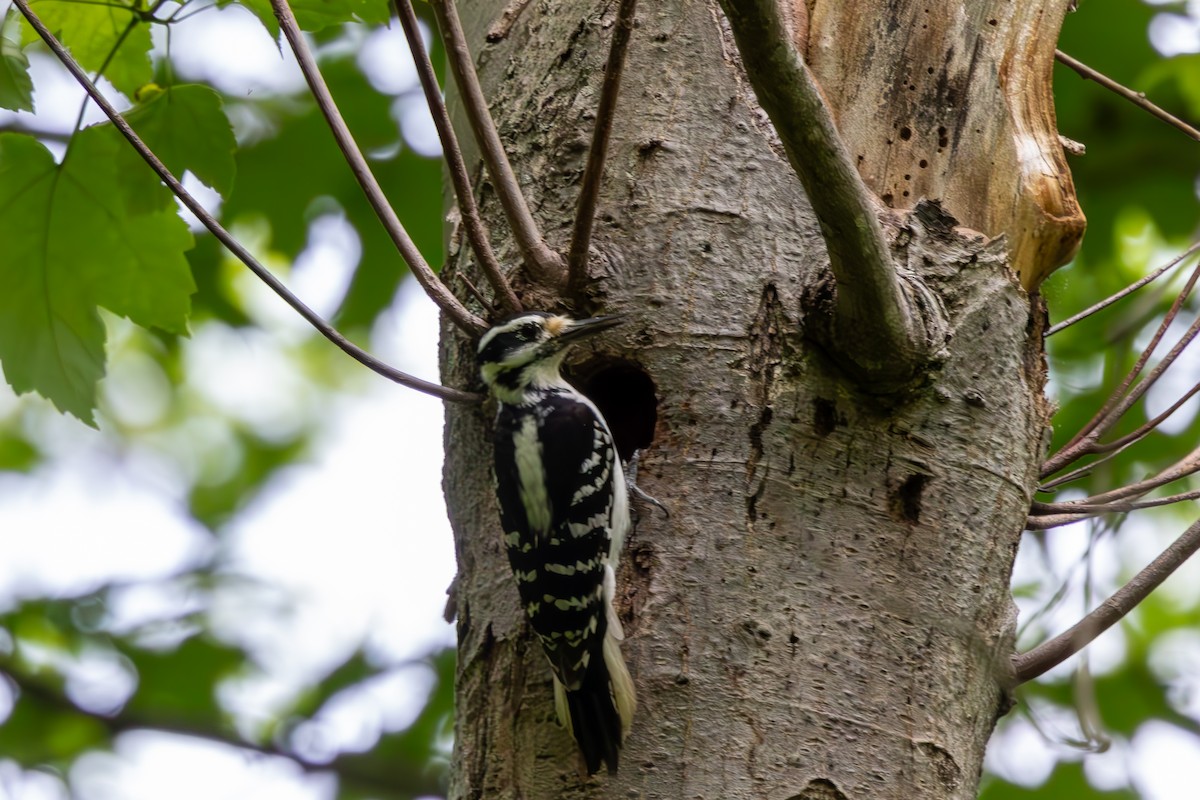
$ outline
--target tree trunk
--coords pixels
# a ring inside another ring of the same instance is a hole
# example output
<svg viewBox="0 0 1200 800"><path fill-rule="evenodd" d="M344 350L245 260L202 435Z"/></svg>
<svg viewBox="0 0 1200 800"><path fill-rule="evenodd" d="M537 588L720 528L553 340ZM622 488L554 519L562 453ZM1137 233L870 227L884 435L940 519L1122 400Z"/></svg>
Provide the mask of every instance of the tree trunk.
<svg viewBox="0 0 1200 800"><path fill-rule="evenodd" d="M885 221L897 262L932 286L951 325L945 346L920 386L902 395L881 396L851 381L808 334L833 291L820 229L771 126L759 108L716 0L643 0L625 74L591 256L596 309L630 312L632 320L575 360L592 393L613 394L643 426L654 412L639 404L633 370L649 376L658 402L652 442L642 456L639 484L671 509L669 518L644 506L618 575L625 646L641 704L616 777L582 778L572 740L555 723L549 670L523 619L500 540L489 445L493 407L448 407L445 486L458 547L459 665L452 798L779 798L974 798L985 745L1008 702L1004 688L1015 620L1008 579L1046 442L1040 307L1018 281L1015 263L1029 288L1071 253L1083 229L1053 127L1048 76L1065 0L976 3L965 17L960 2L796 2L791 24L869 185L895 209ZM526 191L552 245L565 251L615 8L609 0L508 3L479 0L462 9L484 86ZM443 338L445 382L478 387L471 344L452 334ZM495 240L514 262L489 186L481 190ZM467 272L465 246L452 255Z"/></svg>

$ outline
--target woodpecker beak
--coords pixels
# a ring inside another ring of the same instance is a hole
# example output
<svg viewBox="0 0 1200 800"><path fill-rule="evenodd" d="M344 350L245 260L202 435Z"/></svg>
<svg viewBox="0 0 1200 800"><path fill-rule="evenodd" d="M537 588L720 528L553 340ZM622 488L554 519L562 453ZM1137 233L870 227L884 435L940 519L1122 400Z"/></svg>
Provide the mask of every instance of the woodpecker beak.
<svg viewBox="0 0 1200 800"><path fill-rule="evenodd" d="M579 340L590 337L623 323L627 317L623 314L615 314L574 321L568 321L556 338L557 342L564 345Z"/></svg>

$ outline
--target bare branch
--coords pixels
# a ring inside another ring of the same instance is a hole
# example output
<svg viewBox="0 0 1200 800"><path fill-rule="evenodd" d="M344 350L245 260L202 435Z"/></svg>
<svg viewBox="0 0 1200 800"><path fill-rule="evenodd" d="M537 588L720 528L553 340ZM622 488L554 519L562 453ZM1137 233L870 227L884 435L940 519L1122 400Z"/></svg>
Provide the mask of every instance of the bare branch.
<svg viewBox="0 0 1200 800"><path fill-rule="evenodd" d="M1110 460L1150 434L1160 425L1200 391L1200 383L1196 383L1168 408L1130 433L1109 442L1090 444L1086 454L1107 454L1102 458L1098 459L1061 476L1039 485L1039 491L1048 491L1088 475L1099 465Z"/></svg>
<svg viewBox="0 0 1200 800"><path fill-rule="evenodd" d="M490 243L488 232L482 221L472 190L471 183L461 150L444 102L434 69L423 41L411 0L396 0L395 6L417 69L429 109L438 133L467 237L481 269L491 285L502 307L515 313L524 309L504 275Z"/></svg>
<svg viewBox="0 0 1200 800"><path fill-rule="evenodd" d="M594 126L592 142L582 179L567 262L568 275L567 286L571 297L579 297L587 281L587 265L596 208L606 160L608 144L615 115L616 104L626 55L633 28L637 0L620 0Z"/></svg>
<svg viewBox="0 0 1200 800"><path fill-rule="evenodd" d="M469 293L477 299L482 305L487 306L488 302L482 293L467 276L459 272L457 275L458 280L462 282Z"/></svg>
<svg viewBox="0 0 1200 800"><path fill-rule="evenodd" d="M1130 433L1108 442L1094 444L1089 450L1094 453L1105 453L1116 450L1120 450L1144 438L1170 417L1200 390L1200 382L1191 387L1168 408Z"/></svg>
<svg viewBox="0 0 1200 800"><path fill-rule="evenodd" d="M41 38L101 109L117 129L174 194L227 249L321 334L353 358L382 376L399 384L449 401L473 403L481 402L482 398L478 395L430 383L392 368L352 343L292 293L245 249L182 185L141 139L125 120L99 91L71 55L30 8L27 0L12 0Z"/></svg>
<svg viewBox="0 0 1200 800"><path fill-rule="evenodd" d="M1039 484L1038 491L1049 492L1063 485L1082 478L1092 473L1096 467L1113 459L1130 446L1132 442L1108 452L1103 457L1097 459L1049 481Z"/></svg>
<svg viewBox="0 0 1200 800"><path fill-rule="evenodd" d="M1114 294L1065 320L1052 326L1045 332L1044 336L1048 337L1089 317L1115 303L1155 280L1163 274L1181 263L1200 249L1200 240L1189 247L1186 251L1169 262Z"/></svg>
<svg viewBox="0 0 1200 800"><path fill-rule="evenodd" d="M1176 317L1200 278L1200 263L1193 270L1187 281L1134 366L1092 419L1072 437L1070 441L1044 463L1040 472L1041 477L1048 476L1091 452L1100 438L1112 428L1121 417L1161 375L1199 331L1200 320L1193 324L1164 360L1130 393L1130 387L1141 372Z"/></svg>
<svg viewBox="0 0 1200 800"><path fill-rule="evenodd" d="M274 12L320 109L355 177L380 221L425 292L458 327L470 334L478 335L488 328L487 324L468 310L436 276L406 231L379 184L335 103L287 0L270 0Z"/></svg>
<svg viewBox="0 0 1200 800"><path fill-rule="evenodd" d="M1105 503L1088 502L1088 499L1058 503L1034 503L1033 512L1040 516L1043 511L1051 513L1086 513L1094 515L1113 513L1121 513L1149 508L1160 507L1179 502L1200 498L1200 489L1148 500L1140 501L1117 501Z"/></svg>
<svg viewBox="0 0 1200 800"><path fill-rule="evenodd" d="M1150 478L1105 492L1077 500L1053 503L1033 502L1026 526L1027 530L1041 530L1057 527L1104 514L1123 512L1169 504L1194 499L1198 495L1188 492L1141 502L1122 502L1132 498L1141 497L1157 488L1200 472L1200 447ZM1096 464L1090 464L1083 469L1089 469Z"/></svg>
<svg viewBox="0 0 1200 800"><path fill-rule="evenodd" d="M438 795L442 791L435 776L419 770L389 770L386 775L360 768L355 754L343 754L329 761L313 762L274 743L260 743L244 740L233 733L206 726L195 721L172 717L165 714L136 714L125 710L110 716L80 708L47 681L24 673L6 657L0 659L0 668L16 685L21 694L65 712L85 717L97 723L112 736L133 731L148 730L191 737L228 746L245 752L288 759L308 773L334 773L343 781L371 794L380 793L387 797L398 793L408 796Z"/></svg>
<svg viewBox="0 0 1200 800"><path fill-rule="evenodd" d="M1024 530L1031 531L1049 530L1094 518L1096 515L1088 513L1072 513L1070 514L1040 515L1032 515L1027 518Z"/></svg>
<svg viewBox="0 0 1200 800"><path fill-rule="evenodd" d="M1125 585L1070 629L1024 653L1014 656L1012 662L1014 686L1035 679L1082 649L1131 611L1200 548L1200 521L1194 523L1159 556Z"/></svg>
<svg viewBox="0 0 1200 800"><path fill-rule="evenodd" d="M1103 419L1092 429L1087 438L1089 442L1088 452L1094 452L1097 440L1113 428L1120 419L1157 381L1174 362L1182 352L1200 333L1200 317L1188 329L1155 367L1114 405ZM1150 352L1148 347L1146 354Z"/></svg>
<svg viewBox="0 0 1200 800"><path fill-rule="evenodd" d="M1200 448L1197 448L1181 459L1154 475L1141 481L1094 495L1078 501L1068 501L1066 505L1072 502L1083 504L1100 504L1142 495L1152 490L1196 473L1200 471Z"/></svg>
<svg viewBox="0 0 1200 800"><path fill-rule="evenodd" d="M474 61L467 44L454 0L431 0L447 52L451 71L461 94L464 107L485 164L516 243L533 277L540 282L553 286L561 286L565 279L563 259L547 245L531 213L504 149L476 74Z"/></svg>
<svg viewBox="0 0 1200 800"><path fill-rule="evenodd" d="M828 345L846 357L859 374L877 386L904 386L927 359L932 345L920 308L896 270L879 219L880 208L863 181L843 143L813 77L786 33L776 0L720 0L731 26L746 70L759 101L782 140L790 162L803 185L821 228L837 283L834 332Z"/></svg>
<svg viewBox="0 0 1200 800"><path fill-rule="evenodd" d="M1089 79L1130 101L1149 113L1175 127L1195 140L1200 141L1200 131L1161 108L1148 100L1143 93L1132 90L1077 60L1060 50L1055 50L1055 56L1058 61L1073 70L1085 79Z"/></svg>
<svg viewBox="0 0 1200 800"><path fill-rule="evenodd" d="M17 133L32 136L42 140L64 143L68 142L73 134L69 131L57 130L37 127L17 118L13 118L0 125L0 133Z"/></svg>

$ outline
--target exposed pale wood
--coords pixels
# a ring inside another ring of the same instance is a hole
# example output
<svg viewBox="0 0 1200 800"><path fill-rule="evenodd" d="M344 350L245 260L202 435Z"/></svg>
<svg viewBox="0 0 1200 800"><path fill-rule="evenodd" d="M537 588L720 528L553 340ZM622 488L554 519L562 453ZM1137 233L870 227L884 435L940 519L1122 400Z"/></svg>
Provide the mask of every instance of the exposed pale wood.
<svg viewBox="0 0 1200 800"><path fill-rule="evenodd" d="M1085 227L1055 123L1051 77L1057 38L1068 0L983 0L966 4L958 0L891 0L886 3L847 3L842 0L811 0L807 58L869 185L894 208L910 210L920 198L937 199L964 225L991 236L1006 235L1013 265L1026 289L1035 289L1052 270L1068 261L1077 249Z"/></svg>

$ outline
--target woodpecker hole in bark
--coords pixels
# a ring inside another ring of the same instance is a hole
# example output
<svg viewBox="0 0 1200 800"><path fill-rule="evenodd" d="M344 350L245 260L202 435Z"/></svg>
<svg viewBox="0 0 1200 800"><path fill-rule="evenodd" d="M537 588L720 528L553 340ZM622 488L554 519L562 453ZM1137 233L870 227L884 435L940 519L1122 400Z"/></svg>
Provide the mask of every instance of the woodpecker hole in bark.
<svg viewBox="0 0 1200 800"><path fill-rule="evenodd" d="M657 419L657 400L655 384L639 364L633 361L607 355L598 355L572 368L569 377L572 383L597 406L608 423L622 461L628 463L634 452L649 448L653 440Z"/></svg>

